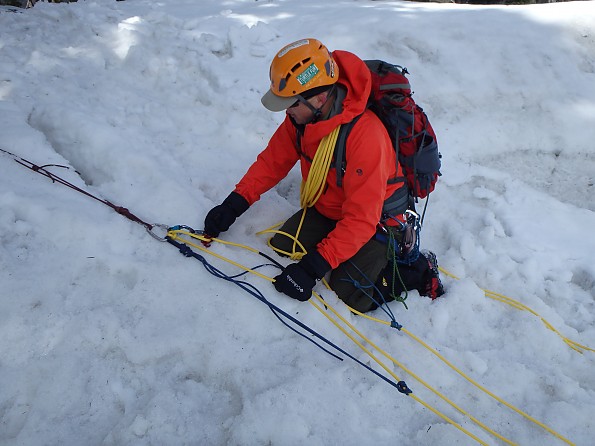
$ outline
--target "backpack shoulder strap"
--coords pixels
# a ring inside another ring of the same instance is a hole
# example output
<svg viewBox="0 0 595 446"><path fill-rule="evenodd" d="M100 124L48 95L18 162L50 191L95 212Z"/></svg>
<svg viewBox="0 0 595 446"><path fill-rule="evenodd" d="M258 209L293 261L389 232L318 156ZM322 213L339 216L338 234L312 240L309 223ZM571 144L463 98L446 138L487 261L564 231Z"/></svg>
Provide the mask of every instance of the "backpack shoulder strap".
<svg viewBox="0 0 595 446"><path fill-rule="evenodd" d="M342 178L345 172L346 166L345 154L346 150L346 141L353 127L363 114L360 114L348 123L342 125L338 135L334 153L337 183L338 187L342 187ZM406 181L406 177L397 175L389 180L388 184ZM399 157L398 148L398 144L393 143L393 147L396 153L395 154L396 172L398 172ZM398 141L398 135L395 135L395 141Z"/></svg>
<svg viewBox="0 0 595 446"><path fill-rule="evenodd" d="M302 131L301 133L300 129L296 128L296 145L298 153L301 153Z"/></svg>
<svg viewBox="0 0 595 446"><path fill-rule="evenodd" d="M346 165L345 156L347 139L353 127L363 114L362 113L349 122L341 125L337 139L334 152L336 173L336 182L339 187L342 187L342 179L345 172Z"/></svg>

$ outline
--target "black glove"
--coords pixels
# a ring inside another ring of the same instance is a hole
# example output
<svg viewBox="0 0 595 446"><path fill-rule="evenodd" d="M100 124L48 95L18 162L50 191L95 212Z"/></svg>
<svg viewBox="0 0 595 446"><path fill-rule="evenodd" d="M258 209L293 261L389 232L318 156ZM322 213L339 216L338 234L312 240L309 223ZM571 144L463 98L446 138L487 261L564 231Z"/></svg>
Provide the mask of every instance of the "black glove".
<svg viewBox="0 0 595 446"><path fill-rule="evenodd" d="M298 263L294 263L287 266L280 275L276 276L274 284L276 290L300 301L307 301L311 296L313 287L315 286L317 280L321 279L331 268L328 263L318 252L314 251L313 253L306 254Z"/></svg>
<svg viewBox="0 0 595 446"><path fill-rule="evenodd" d="M205 218L204 229L205 234L212 237L217 237L222 232L227 231L237 218L249 208L249 204L246 199L236 192L232 192L221 204L211 209Z"/></svg>

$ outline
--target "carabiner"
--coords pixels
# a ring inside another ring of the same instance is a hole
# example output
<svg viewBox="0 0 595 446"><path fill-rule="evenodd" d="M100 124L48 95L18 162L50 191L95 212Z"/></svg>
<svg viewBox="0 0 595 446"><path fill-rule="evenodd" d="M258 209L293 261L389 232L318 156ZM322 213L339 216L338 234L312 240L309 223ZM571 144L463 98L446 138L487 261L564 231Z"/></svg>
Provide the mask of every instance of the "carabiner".
<svg viewBox="0 0 595 446"><path fill-rule="evenodd" d="M406 217L406 220L408 224L413 226L415 230L416 229L418 228L420 220L420 216L415 211L407 209L405 213Z"/></svg>
<svg viewBox="0 0 595 446"><path fill-rule="evenodd" d="M161 242L166 242L167 240L167 234L170 228L166 225L162 224L153 224L153 225L145 227L149 235L155 239ZM157 228L164 231L164 235L160 236L158 235L154 232L155 228Z"/></svg>

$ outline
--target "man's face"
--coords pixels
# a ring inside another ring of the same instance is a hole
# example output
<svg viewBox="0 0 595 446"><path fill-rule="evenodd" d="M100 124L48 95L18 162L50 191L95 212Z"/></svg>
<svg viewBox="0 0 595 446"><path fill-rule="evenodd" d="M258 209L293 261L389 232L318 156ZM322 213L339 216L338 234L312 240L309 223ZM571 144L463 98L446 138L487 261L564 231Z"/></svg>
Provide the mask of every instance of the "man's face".
<svg viewBox="0 0 595 446"><path fill-rule="evenodd" d="M286 110L286 114L290 116L296 123L301 125L309 123L312 120L314 113L309 107L299 100L297 103L298 104L291 107ZM311 97L307 101L315 108L321 107L324 102L321 97L324 93Z"/></svg>

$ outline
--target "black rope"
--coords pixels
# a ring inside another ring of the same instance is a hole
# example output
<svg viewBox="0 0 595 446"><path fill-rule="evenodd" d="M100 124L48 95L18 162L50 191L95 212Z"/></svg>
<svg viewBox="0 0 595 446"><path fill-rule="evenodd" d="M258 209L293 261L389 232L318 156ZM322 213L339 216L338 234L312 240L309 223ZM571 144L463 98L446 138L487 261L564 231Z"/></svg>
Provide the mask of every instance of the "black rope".
<svg viewBox="0 0 595 446"><path fill-rule="evenodd" d="M48 164L40 166L34 163L1 148L0 151L13 157L14 161L23 166L50 179L52 182L61 184L68 187L101 203L111 208L116 212L134 222L142 225L149 231L153 230L153 225L144 221L132 213L127 208L113 204L109 201L96 196L86 191L55 174L46 169L46 167L58 167L66 169L70 169L70 167L56 164Z"/></svg>

